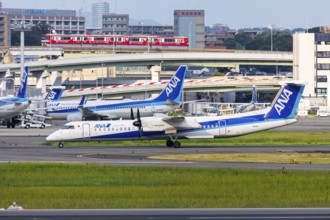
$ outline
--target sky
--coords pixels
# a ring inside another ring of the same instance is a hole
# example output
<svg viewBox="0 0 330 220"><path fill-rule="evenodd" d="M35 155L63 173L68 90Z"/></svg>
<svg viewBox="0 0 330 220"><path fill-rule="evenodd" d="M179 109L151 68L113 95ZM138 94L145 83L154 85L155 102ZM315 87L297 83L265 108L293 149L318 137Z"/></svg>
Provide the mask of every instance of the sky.
<svg viewBox="0 0 330 220"><path fill-rule="evenodd" d="M205 10L205 26L211 26L218 23L226 24L232 29L259 27L267 27L271 24L276 28L287 28L292 29L300 27L303 28L308 28L325 25L330 25L330 0L107 0L110 5L110 13L116 13L129 14L130 18L138 20L147 19L152 19L163 25L173 25L173 11L176 9L201 9ZM93 0L1 0L3 8L54 9L69 9L78 11L81 7L85 11L91 11L91 4Z"/></svg>

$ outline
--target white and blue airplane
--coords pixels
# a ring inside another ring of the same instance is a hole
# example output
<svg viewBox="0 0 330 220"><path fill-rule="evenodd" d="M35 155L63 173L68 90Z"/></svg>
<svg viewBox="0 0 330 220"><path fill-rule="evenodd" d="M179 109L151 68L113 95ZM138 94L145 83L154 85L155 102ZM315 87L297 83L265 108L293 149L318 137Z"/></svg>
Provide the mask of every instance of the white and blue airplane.
<svg viewBox="0 0 330 220"><path fill-rule="evenodd" d="M128 119L133 117L131 109L139 109L141 117L151 116L156 113L166 113L176 109L180 108L182 89L187 68L187 66L180 66L176 72L163 90L157 97L144 100L115 100L104 101L100 100L94 101L88 101L82 105L77 103L75 105L65 106L59 102L52 102L48 104L47 113L53 119L73 121L92 120Z"/></svg>
<svg viewBox="0 0 330 220"><path fill-rule="evenodd" d="M179 148L181 145L178 139L216 138L235 137L291 124L297 121L295 114L306 83L298 81L293 81L289 82L285 82L282 86L270 107L263 109L233 115L215 116L183 117L165 116L140 118L139 110L137 119L133 120L103 121L81 121L68 123L58 130L48 136L45 140L59 142L58 147L63 148L63 142L70 141L98 141L117 140L148 139L152 140L157 139L167 139L166 144L169 147Z"/></svg>
<svg viewBox="0 0 330 220"><path fill-rule="evenodd" d="M4 121L6 123L7 127L8 128L13 127L11 128L15 128L16 123L15 119L24 111L28 108L31 102L27 97L26 95L27 91L28 73L29 71L28 67L25 67L24 71L21 75L21 84L17 94L17 96L8 96L0 97L0 120Z"/></svg>

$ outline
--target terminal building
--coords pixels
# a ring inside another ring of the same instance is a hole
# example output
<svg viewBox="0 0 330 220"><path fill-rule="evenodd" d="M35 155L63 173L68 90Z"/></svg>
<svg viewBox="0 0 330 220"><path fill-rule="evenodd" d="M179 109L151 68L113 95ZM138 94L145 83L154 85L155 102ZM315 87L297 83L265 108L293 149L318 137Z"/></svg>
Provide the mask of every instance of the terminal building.
<svg viewBox="0 0 330 220"><path fill-rule="evenodd" d="M328 92L330 92L330 80L330 33L295 33L293 39L293 72L294 78L300 80L307 81L308 83L305 88L303 95L304 97L317 98L322 101L324 105L329 106L330 102L330 96Z"/></svg>

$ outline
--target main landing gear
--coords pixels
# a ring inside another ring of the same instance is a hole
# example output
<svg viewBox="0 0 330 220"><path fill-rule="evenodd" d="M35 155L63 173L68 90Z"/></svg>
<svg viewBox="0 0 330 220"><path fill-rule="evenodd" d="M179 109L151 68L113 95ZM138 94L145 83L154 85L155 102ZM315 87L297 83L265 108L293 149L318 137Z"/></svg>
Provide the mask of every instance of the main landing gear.
<svg viewBox="0 0 330 220"><path fill-rule="evenodd" d="M61 142L58 143L58 148L63 148L64 146L65 145Z"/></svg>
<svg viewBox="0 0 330 220"><path fill-rule="evenodd" d="M177 142L177 138L176 136L174 140L170 135L169 137L171 138L166 141L166 146L169 147L180 148L181 146L181 144L178 140Z"/></svg>

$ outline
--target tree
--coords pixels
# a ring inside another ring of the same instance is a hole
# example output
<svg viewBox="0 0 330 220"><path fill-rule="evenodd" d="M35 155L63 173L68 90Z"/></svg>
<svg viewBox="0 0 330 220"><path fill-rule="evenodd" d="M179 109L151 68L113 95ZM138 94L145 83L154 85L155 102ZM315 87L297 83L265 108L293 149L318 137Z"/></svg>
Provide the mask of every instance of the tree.
<svg viewBox="0 0 330 220"><path fill-rule="evenodd" d="M236 46L239 46L240 45L241 48L245 49L247 43L251 41L251 38L247 33L243 32L241 33L239 33L235 35L235 40L239 45Z"/></svg>
<svg viewBox="0 0 330 220"><path fill-rule="evenodd" d="M50 32L50 26L44 23L38 23L37 25L32 27L30 31L25 32L25 45L28 46L41 46L41 43L42 35ZM11 42L12 46L20 46L20 31L12 31L11 38Z"/></svg>
<svg viewBox="0 0 330 220"><path fill-rule="evenodd" d="M224 40L224 44L227 49L236 49L236 42L234 38L228 38Z"/></svg>

